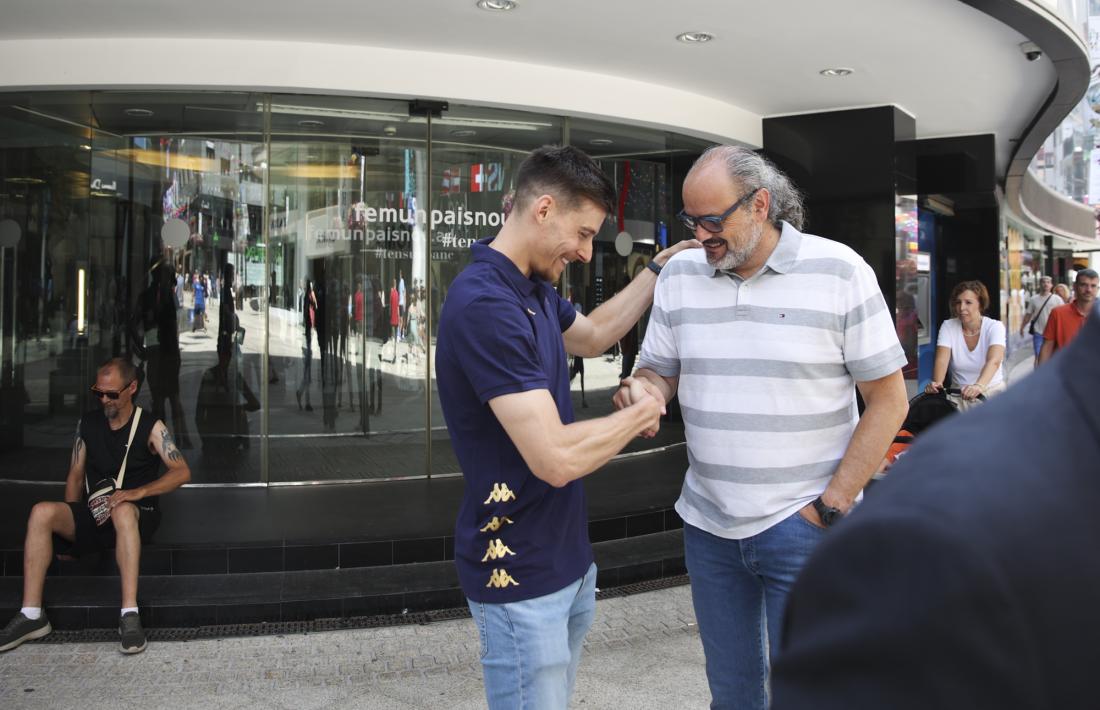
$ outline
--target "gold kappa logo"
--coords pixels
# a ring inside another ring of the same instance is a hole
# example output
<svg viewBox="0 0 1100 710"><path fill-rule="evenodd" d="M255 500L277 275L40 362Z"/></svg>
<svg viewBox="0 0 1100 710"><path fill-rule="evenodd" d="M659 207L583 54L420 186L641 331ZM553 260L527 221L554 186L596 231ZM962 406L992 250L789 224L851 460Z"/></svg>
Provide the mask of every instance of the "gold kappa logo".
<svg viewBox="0 0 1100 710"><path fill-rule="evenodd" d="M515 493L509 489L508 484L495 483L489 497L482 503L486 505L492 502L505 502L516 499Z"/></svg>
<svg viewBox="0 0 1100 710"><path fill-rule="evenodd" d="M482 559L482 563L491 559L494 560L502 558L506 555L514 556L516 554L498 538L489 542L486 554Z"/></svg>
<svg viewBox="0 0 1100 710"><path fill-rule="evenodd" d="M513 524L512 520L505 516L498 517L494 516L492 520L484 527L480 529L480 532L488 532L490 531L495 532L501 529L504 524Z"/></svg>
<svg viewBox="0 0 1100 710"><path fill-rule="evenodd" d="M520 584L503 569L493 569L493 570L486 587L499 588L505 588L510 584L516 586Z"/></svg>

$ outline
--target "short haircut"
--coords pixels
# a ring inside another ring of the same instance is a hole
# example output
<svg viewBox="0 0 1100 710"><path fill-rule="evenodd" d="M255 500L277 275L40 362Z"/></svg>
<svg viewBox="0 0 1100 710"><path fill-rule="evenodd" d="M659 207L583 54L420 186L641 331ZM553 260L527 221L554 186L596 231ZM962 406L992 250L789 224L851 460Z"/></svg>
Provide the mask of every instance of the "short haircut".
<svg viewBox="0 0 1100 710"><path fill-rule="evenodd" d="M517 172L514 205L513 209L517 212L525 211L540 195L549 194L562 201L569 208L575 208L586 198L611 214L615 209L615 189L606 175L590 156L571 146L544 146L532 152L521 164Z"/></svg>
<svg viewBox="0 0 1100 710"><path fill-rule="evenodd" d="M105 361L98 369L99 374L109 369L115 369L123 380L127 383L137 380L138 372L136 367L127 359L120 357L115 357Z"/></svg>
<svg viewBox="0 0 1100 710"><path fill-rule="evenodd" d="M1095 270L1090 268L1086 268L1081 270L1077 272L1075 279L1075 283L1080 281L1082 278L1093 279L1100 279L1100 274Z"/></svg>
<svg viewBox="0 0 1100 710"><path fill-rule="evenodd" d="M971 280L961 282L955 286L951 293L949 301L949 307L953 316L957 317L957 310L955 304L957 300L963 292L968 290L973 292L978 297L980 310L983 314L988 309L990 302L990 298L988 290L982 282L975 280Z"/></svg>

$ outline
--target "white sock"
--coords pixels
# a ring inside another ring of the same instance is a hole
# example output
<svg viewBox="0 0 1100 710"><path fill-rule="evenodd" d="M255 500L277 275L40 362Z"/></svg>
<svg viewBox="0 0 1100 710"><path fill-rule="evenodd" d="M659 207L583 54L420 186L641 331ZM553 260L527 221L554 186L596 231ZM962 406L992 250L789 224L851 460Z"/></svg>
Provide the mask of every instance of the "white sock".
<svg viewBox="0 0 1100 710"><path fill-rule="evenodd" d="M37 620L41 617L42 613L42 607L21 607L21 613L26 617L31 620Z"/></svg>
<svg viewBox="0 0 1100 710"><path fill-rule="evenodd" d="M138 613L139 610L138 607L129 607L123 608L121 610L120 616L130 612Z"/></svg>

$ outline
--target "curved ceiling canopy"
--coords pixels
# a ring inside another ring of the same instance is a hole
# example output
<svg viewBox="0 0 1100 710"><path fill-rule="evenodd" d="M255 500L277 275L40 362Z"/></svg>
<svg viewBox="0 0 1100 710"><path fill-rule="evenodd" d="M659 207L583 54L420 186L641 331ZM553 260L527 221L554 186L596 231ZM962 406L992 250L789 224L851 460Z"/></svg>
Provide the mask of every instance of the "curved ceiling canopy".
<svg viewBox="0 0 1100 710"><path fill-rule="evenodd" d="M348 3L344 0L270 0L261 6L215 0L161 3L7 0L0 32L0 88L243 88L429 98L611 118L681 131L704 138L759 145L761 117L886 104L895 104L916 117L918 138L987 133L996 135L999 176L1013 175L1084 91L1076 77L1083 62L1087 83L1087 58L1082 39L1042 3L1031 0L842 0L814 3L790 0L750 3L705 0L647 4L631 0L520 0L512 12L485 12L472 0ZM1045 56L1029 63L1018 45L1030 39L1040 45ZM685 43L675 38L686 31L712 34L712 42ZM822 69L851 68L846 76L824 76Z"/></svg>

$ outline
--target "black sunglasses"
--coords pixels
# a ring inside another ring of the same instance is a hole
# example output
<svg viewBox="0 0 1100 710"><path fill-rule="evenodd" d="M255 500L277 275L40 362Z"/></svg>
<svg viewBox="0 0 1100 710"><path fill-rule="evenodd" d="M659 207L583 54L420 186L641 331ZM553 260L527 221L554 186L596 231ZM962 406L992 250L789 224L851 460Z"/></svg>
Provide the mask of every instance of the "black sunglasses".
<svg viewBox="0 0 1100 710"><path fill-rule="evenodd" d="M105 397L113 401L118 399L123 391L134 381L132 379L130 382L126 383L120 391L106 391L100 390L93 386L90 390L96 398L101 399Z"/></svg>
<svg viewBox="0 0 1100 710"><path fill-rule="evenodd" d="M723 231L725 221L741 206L758 192L760 188L756 188L740 198L727 210L723 214L697 217L688 215L683 209L676 215L677 219L688 229L693 232L700 226L709 233L717 234Z"/></svg>

